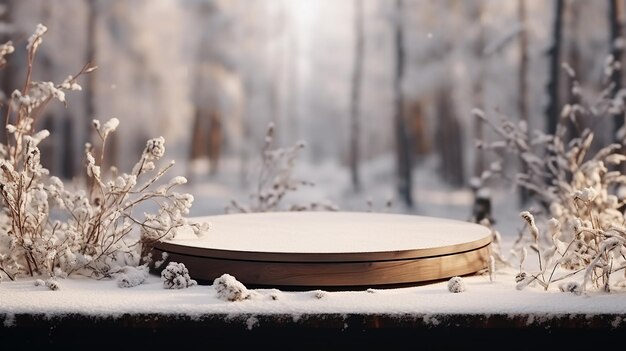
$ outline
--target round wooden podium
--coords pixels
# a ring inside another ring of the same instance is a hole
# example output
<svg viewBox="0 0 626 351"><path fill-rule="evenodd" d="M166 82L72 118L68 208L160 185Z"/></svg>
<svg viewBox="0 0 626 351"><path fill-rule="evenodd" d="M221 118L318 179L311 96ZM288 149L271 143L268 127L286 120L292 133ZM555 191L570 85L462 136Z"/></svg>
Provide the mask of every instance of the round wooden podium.
<svg viewBox="0 0 626 351"><path fill-rule="evenodd" d="M338 212L277 212L267 213L220 215L195 218L191 220L209 222L210 230L200 238L185 236L158 243L153 248L153 259L158 260L164 251L168 253L163 269L168 261L183 262L194 279L210 282L224 273L231 274L244 284L255 286L297 287L306 288L345 287L374 287L412 284L474 273L487 267L490 253L491 234L488 228L471 223L438 218L393 214Z"/></svg>

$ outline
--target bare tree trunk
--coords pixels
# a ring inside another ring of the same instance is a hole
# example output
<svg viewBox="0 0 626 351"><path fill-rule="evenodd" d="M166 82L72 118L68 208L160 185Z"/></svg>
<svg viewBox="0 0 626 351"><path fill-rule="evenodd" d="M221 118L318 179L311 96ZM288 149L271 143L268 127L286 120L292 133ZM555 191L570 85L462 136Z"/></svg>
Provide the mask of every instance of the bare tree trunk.
<svg viewBox="0 0 626 351"><path fill-rule="evenodd" d="M573 1L568 4L566 12L569 12L570 19L567 30L570 36L567 58L562 60L567 62L573 71L574 75L569 73L564 76L566 79L563 85L567 87L574 87L580 78L576 75L584 73L581 64L581 50L578 43L580 36L581 6L581 2L577 1ZM584 115L577 114L575 122L568 118L564 123L566 127L564 142L568 142L572 139L577 137L586 126L587 122ZM564 90L567 95L564 100L572 106L576 105L581 103L581 99L579 94L574 93L572 88ZM600 138L597 135L596 139Z"/></svg>
<svg viewBox="0 0 626 351"><path fill-rule="evenodd" d="M609 42L611 54L615 62L619 63L623 68L623 43L618 42L622 39L622 33L624 22L624 9L622 0L609 0L609 10L608 14L609 18L610 42ZM626 141L620 139L621 131L624 127L624 112L613 114L614 129L612 141L622 145L621 153L626 155L626 150L624 147ZM611 95L613 99L621 89L623 85L622 78L622 69L614 69L610 77L610 81L612 86ZM621 201L624 201L625 186L621 185L616 191ZM623 163L614 167L622 173L626 173L626 167Z"/></svg>
<svg viewBox="0 0 626 351"><path fill-rule="evenodd" d="M518 83L518 99L517 103L518 107L519 119L526 124L528 132L528 136L530 136L530 129L527 103L528 99L528 87L527 83L528 67L528 43L527 20L525 0L518 0L518 18L521 28L522 28L519 37L519 52L520 56L519 60ZM527 189L523 187L518 187L519 191L519 195L520 205L524 205L529 200L529 193ZM520 162L522 167L521 172L526 174L527 168L523 162Z"/></svg>
<svg viewBox="0 0 626 351"><path fill-rule="evenodd" d="M285 49L281 39L281 45L272 45L266 44L266 55L271 72L272 79L268 79L267 95L270 120L276 124L278 131L275 138L279 139L283 137L283 127L284 119L288 118L283 107L285 95L289 92L284 92L283 86L286 74ZM269 13L267 16L265 36L263 39L266 43L270 43L274 38L281 38L286 35L285 31L286 23L290 18L285 12L285 8L282 3L268 1L266 5ZM272 15L271 11L275 7L278 13ZM285 140L280 140L279 144L285 142Z"/></svg>
<svg viewBox="0 0 626 351"><path fill-rule="evenodd" d="M11 59L8 59L6 65L1 69L2 74L1 87L4 97L8 100L12 91L15 87L15 69ZM0 18L0 21L12 25L13 17L13 0L2 0L0 3L5 6L5 11ZM2 117L2 121L0 133L0 143L7 143L7 133L4 129L4 126L9 122L4 120L5 113L1 113ZM2 43L13 39L14 34L12 32L2 36ZM1 107L6 108L6 105Z"/></svg>
<svg viewBox="0 0 626 351"><path fill-rule="evenodd" d="M610 28L610 46L611 54L615 62L622 63L623 50L622 45L619 41L622 37L622 28L624 19L623 8L623 2L620 0L609 0L609 14L608 12ZM612 73L610 79L612 86L611 96L613 98L622 87L622 74L621 70L615 69ZM615 135L617 135L617 131L624 126L624 113L613 115Z"/></svg>
<svg viewBox="0 0 626 351"><path fill-rule="evenodd" d="M286 102L287 122L285 133L295 137L299 136L300 112L299 108L300 98L300 92L299 88L300 84L300 72L299 68L300 56L300 37L293 31L287 31L288 39L288 57L287 55L288 62L287 83L289 93L289 97ZM297 140L289 139L285 143L292 144Z"/></svg>
<svg viewBox="0 0 626 351"><path fill-rule="evenodd" d="M223 135L222 126L221 115L218 111L214 110L210 114L209 118L208 141L208 149L209 167L209 171L211 175L215 175L218 170L219 161L221 154L221 148L223 140Z"/></svg>
<svg viewBox="0 0 626 351"><path fill-rule="evenodd" d="M410 208L413 207L412 188L412 163L411 144L404 114L404 100L402 84L404 73L405 57L403 35L403 0L396 0L396 16L394 26L394 42L396 58L395 67L395 74L393 86L394 90L394 120L396 147L397 165L397 190L405 205Z"/></svg>
<svg viewBox="0 0 626 351"><path fill-rule="evenodd" d="M549 61L549 80L547 86L547 90L549 101L545 111L547 134L555 134L559 116L559 87L561 67L561 55L560 46L562 39L562 26L563 18L564 0L555 0L554 5L554 15L552 36L552 44L548 51Z"/></svg>
<svg viewBox="0 0 626 351"><path fill-rule="evenodd" d="M59 143L57 143L60 147L62 153L61 164L61 173L62 177L68 179L72 178L75 174L74 162L75 158L75 149L73 144L75 136L75 129L74 124L70 116L65 116L61 121L62 129L66 138Z"/></svg>
<svg viewBox="0 0 626 351"><path fill-rule="evenodd" d="M44 140L41 145L41 157L42 165L53 173L58 173L59 169L57 159L63 157L58 147L60 143L65 142L64 130L58 130L56 120L56 116L45 111L36 123L43 126L43 129L48 130L52 136ZM54 68L53 62L49 51L44 48L38 54L38 60L40 63L40 71L45 80L52 80L52 76ZM51 22L53 4L50 2L42 2L41 15L41 23L47 23ZM36 125L36 129L41 128Z"/></svg>
<svg viewBox="0 0 626 351"><path fill-rule="evenodd" d="M445 84L436 92L435 105L437 113L438 121L436 133L437 147L441 159L440 170L443 179L450 184L454 186L462 186L465 180L464 171L463 134L461 124L456 114L450 92L452 90L449 84Z"/></svg>
<svg viewBox="0 0 626 351"><path fill-rule="evenodd" d="M361 96L360 92L361 86L363 66L364 42L363 13L363 0L354 0L354 24L355 42L354 61L351 92L351 108L350 115L351 119L350 136L350 152L349 161L352 185L355 191L360 191L361 185L359 170L359 164L360 158L359 145L360 133L361 129L360 122L360 104Z"/></svg>
<svg viewBox="0 0 626 351"><path fill-rule="evenodd" d="M92 121L96 116L95 100L96 88L96 71L95 71L86 76L85 90L85 118L83 143L93 142L95 134L93 128ZM85 61L95 66L96 52L96 36L97 0L87 0L88 12L86 26L86 54ZM94 180L86 175L86 171L75 173L82 174L86 182L87 189L94 190ZM99 153L100 148L94 144L94 153ZM79 171L82 167L78 166Z"/></svg>
<svg viewBox="0 0 626 351"><path fill-rule="evenodd" d="M189 160L192 161L201 158L207 154L205 150L205 143L208 137L205 126L204 119L207 117L204 109L196 107L192 126L191 137Z"/></svg>
<svg viewBox="0 0 626 351"><path fill-rule="evenodd" d="M485 46L485 36L482 18L484 9L482 0L476 0L471 4L473 12L472 17L478 24L478 36L474 44L474 55L478 63L476 76L473 83L473 93L474 107L480 109L484 109L484 76L485 62L486 58L484 54ZM483 152L476 152L474 167L474 176L480 177L485 169L485 161ZM474 120L474 136L475 140L484 140L483 123L480 119L476 118Z"/></svg>
<svg viewBox="0 0 626 351"><path fill-rule="evenodd" d="M95 71L86 76L85 103L85 110L86 116L85 131L86 141L88 141L93 132L92 121L95 117L96 109L95 107L96 73ZM97 13L96 4L97 0L88 0L88 12L86 34L87 46L86 57L86 61L94 66L96 58L96 19Z"/></svg>

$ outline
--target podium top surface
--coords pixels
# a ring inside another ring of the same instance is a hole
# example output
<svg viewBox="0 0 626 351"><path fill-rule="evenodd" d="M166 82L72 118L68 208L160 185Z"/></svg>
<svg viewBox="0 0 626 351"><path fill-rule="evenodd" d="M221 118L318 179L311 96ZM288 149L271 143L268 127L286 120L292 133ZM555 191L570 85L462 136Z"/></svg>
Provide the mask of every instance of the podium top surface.
<svg viewBox="0 0 626 351"><path fill-rule="evenodd" d="M228 252L275 255L298 261L308 255L314 262L321 255L331 255L322 260L331 260L338 255L364 255L369 259L391 259L424 257L451 254L472 250L485 246L491 242L491 234L489 228L471 223L447 219L409 215L378 213L341 212L274 212L270 213L237 214L221 215L191 218L193 222L203 221L209 223L210 229L200 237L182 235L157 245L170 249L175 247L188 249L186 253L203 256L214 256L219 250L223 254Z"/></svg>

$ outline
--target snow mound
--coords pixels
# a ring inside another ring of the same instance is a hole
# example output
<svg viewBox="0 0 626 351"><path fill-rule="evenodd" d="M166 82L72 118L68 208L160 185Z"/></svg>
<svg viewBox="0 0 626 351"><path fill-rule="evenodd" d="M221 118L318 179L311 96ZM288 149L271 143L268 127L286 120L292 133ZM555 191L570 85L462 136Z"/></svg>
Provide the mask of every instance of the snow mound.
<svg viewBox="0 0 626 351"><path fill-rule="evenodd" d="M135 287L145 282L148 277L148 266L137 266L139 267L126 266L119 271L117 275L117 281L118 287L123 288Z"/></svg>
<svg viewBox="0 0 626 351"><path fill-rule="evenodd" d="M460 277L452 277L448 282L448 290L453 293L460 293L465 291L466 289L465 284L462 278Z"/></svg>
<svg viewBox="0 0 626 351"><path fill-rule="evenodd" d="M222 300L227 301L242 301L250 298L251 294L249 290L240 282L236 278L228 274L224 274L218 278L214 280L213 286L217 293L217 297Z"/></svg>

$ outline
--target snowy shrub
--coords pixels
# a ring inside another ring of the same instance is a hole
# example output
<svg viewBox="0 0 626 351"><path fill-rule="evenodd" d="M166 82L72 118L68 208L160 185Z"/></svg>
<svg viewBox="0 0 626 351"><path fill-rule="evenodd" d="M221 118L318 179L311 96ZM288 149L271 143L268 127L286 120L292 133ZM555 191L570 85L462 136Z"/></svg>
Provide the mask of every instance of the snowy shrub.
<svg viewBox="0 0 626 351"><path fill-rule="evenodd" d="M114 273L117 277L117 281L118 287L123 288L128 288L137 286L144 283L148 276L148 268L145 264L141 266L134 267L132 266L128 266L121 268L118 272Z"/></svg>
<svg viewBox="0 0 626 351"><path fill-rule="evenodd" d="M189 274L188 270L183 263L169 262L166 268L161 272L161 276L163 283L163 287L169 289L181 289L189 287L197 284L196 280L192 280Z"/></svg>
<svg viewBox="0 0 626 351"><path fill-rule="evenodd" d="M298 204L292 205L284 209L280 207L282 200L290 193L295 192L303 186L315 186L311 181L296 179L293 174L296 161L300 152L305 146L305 142L299 142L294 146L286 148L282 148L272 149L274 130L274 125L270 124L266 133L265 140L261 154L261 166L256 183L256 190L250 196L250 202L248 205L242 204L235 200L231 200L231 202L226 208L227 213L267 212L284 210L293 211L302 211L321 210L336 211L339 209L334 204L313 202L305 204Z"/></svg>
<svg viewBox="0 0 626 351"><path fill-rule="evenodd" d="M175 187L185 182L184 178L178 176L165 185L156 186L173 163L157 168L158 161L165 153L163 137L149 140L139 160L130 173L119 174L111 164L111 171L105 170L103 162L107 138L118 127L119 121L114 118L104 123L94 120L93 126L99 139L99 152L90 144L85 145L86 169L88 188L80 189L67 187L59 178L53 176L41 165L39 143L50 135L47 130L35 131L34 126L45 107L54 99L66 103L65 91L81 90L76 79L95 70L96 66L86 65L75 75L71 75L59 84L30 81L36 51L47 28L39 24L35 33L27 41L27 77L22 89L14 91L5 105L7 144L0 144L0 274L12 280L21 275L65 276L76 272L99 277L110 277L112 273L129 264L137 264L150 245L159 240L173 236L178 227L189 225L183 216L188 213L193 200L192 195L173 192ZM159 204L156 212L139 216L135 213L138 206L147 202ZM10 42L0 46L0 62L4 61L4 55L13 51ZM205 224L192 224L196 232L206 229Z"/></svg>
<svg viewBox="0 0 626 351"><path fill-rule="evenodd" d="M242 301L251 298L252 294L245 286L234 277L228 274L223 274L223 275L215 279L213 283L213 286L216 291L218 298L225 301Z"/></svg>
<svg viewBox="0 0 626 351"><path fill-rule="evenodd" d="M41 279L36 279L34 282L34 286L45 286L45 282Z"/></svg>
<svg viewBox="0 0 626 351"><path fill-rule="evenodd" d="M572 194L582 200L585 205L581 206L581 210L588 210L592 216L588 221L588 226L583 225L583 219L573 230L573 238L564 241L559 220L552 218L548 223L548 235L543 235L535 225L534 216L525 210L521 215L531 232L532 242L529 246L537 256L539 270L529 274L523 271L523 265L528 252L525 246L520 251L520 272L517 277L518 289L522 289L532 283L537 283L547 290L551 284L568 278L578 278L579 282L573 281L558 287L563 291L569 291L579 294L585 291L588 286L608 292L612 289L610 284L613 273L626 269L626 228L617 223L611 224L604 228L600 227L595 216L591 202L595 196L588 195Z"/></svg>
<svg viewBox="0 0 626 351"><path fill-rule="evenodd" d="M461 277L455 276L457 277L452 277L448 282L447 286L448 290L452 293L460 293L465 291L466 289L464 281Z"/></svg>
<svg viewBox="0 0 626 351"><path fill-rule="evenodd" d="M626 269L626 230L623 209L626 203L622 193L626 187L626 176L622 172L626 158L619 143L611 144L595 151L593 130L583 127L583 118L611 117L617 115L624 116L625 89L613 94L610 84L599 97L586 101L576 81L572 92L580 103L564 105L554 136L539 131L529 132L528 127L524 122L515 123L504 118L498 123L491 121L481 110L475 110L474 115L492 128L501 139L494 142L479 141L479 147L493 151L503 159L508 155L520 160L525 172L518 174L506 174L500 160L480 177L484 181L496 176L511 180L529 191L531 196L541 208L536 214L541 214L539 225L535 221L534 215L526 211L521 213L527 230L522 232L513 250L520 260L520 272L516 278L520 289L535 283L547 290L551 283L568 278L578 279L581 292L589 287L609 291L612 273ZM538 271L528 273L522 268L529 251L537 256ZM581 132L568 138L568 124ZM623 128L616 133L622 140L626 134ZM575 73L567 68L567 73L574 79ZM546 227L545 231L540 231L539 226Z"/></svg>

